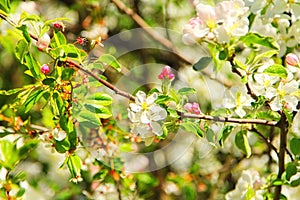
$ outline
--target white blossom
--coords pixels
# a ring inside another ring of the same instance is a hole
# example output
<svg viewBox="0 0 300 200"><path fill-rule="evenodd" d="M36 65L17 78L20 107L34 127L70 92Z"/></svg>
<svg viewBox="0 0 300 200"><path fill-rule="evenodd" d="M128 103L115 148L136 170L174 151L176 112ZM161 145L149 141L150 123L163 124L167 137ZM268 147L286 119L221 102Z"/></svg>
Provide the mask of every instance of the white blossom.
<svg viewBox="0 0 300 200"><path fill-rule="evenodd" d="M167 112L163 108L156 104L155 103L156 98L157 100L158 95L157 93L153 93L148 98L145 93L141 91L139 91L136 95L136 99L135 103L130 103L128 111L128 116L131 122L133 122L132 127L132 132L136 134L136 135L140 135L143 139L150 138L151 138L155 135L160 136L163 134L162 128L158 121L160 121L165 119L167 115Z"/></svg>
<svg viewBox="0 0 300 200"><path fill-rule="evenodd" d="M251 96L247 94L245 88L243 87L239 87L235 86L228 90L226 92L225 97L223 100L223 104L225 108L233 109L236 114L240 117L244 117L246 115L246 111L243 109L246 107L251 107L251 102L255 101L251 98Z"/></svg>
<svg viewBox="0 0 300 200"><path fill-rule="evenodd" d="M263 195L264 191L260 189L264 182L264 180L260 177L258 172L254 170L246 170L244 171L243 171L240 178L239 178L235 189L226 194L225 199L228 200L236 200L245 199L247 194L247 192L252 190L253 195L250 200L264 200Z"/></svg>

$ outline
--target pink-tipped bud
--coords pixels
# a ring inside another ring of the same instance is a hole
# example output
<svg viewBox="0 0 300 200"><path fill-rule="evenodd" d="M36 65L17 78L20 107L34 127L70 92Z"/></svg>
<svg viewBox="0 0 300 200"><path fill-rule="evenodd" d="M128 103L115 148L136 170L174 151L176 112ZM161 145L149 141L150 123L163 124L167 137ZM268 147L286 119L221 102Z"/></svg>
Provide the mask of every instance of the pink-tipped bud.
<svg viewBox="0 0 300 200"><path fill-rule="evenodd" d="M53 25L54 28L62 31L63 32L64 32L66 25L65 27L64 23L60 22L55 22Z"/></svg>
<svg viewBox="0 0 300 200"><path fill-rule="evenodd" d="M170 80L174 79L175 77L175 76L172 72L171 67L167 66L164 66L164 67L161 72L158 76L158 79L162 79L161 80L165 78L169 79Z"/></svg>
<svg viewBox="0 0 300 200"><path fill-rule="evenodd" d="M286 63L291 66L295 66L299 64L299 59L297 55L293 53L290 53L286 55Z"/></svg>
<svg viewBox="0 0 300 200"><path fill-rule="evenodd" d="M44 74L48 74L50 72L50 68L47 64L43 64L41 67L41 72Z"/></svg>
<svg viewBox="0 0 300 200"><path fill-rule="evenodd" d="M77 39L77 43L81 45L85 45L86 44L88 40L86 38L78 37Z"/></svg>
<svg viewBox="0 0 300 200"><path fill-rule="evenodd" d="M184 109L185 109L189 112L195 114L200 114L201 112L199 106L199 104L194 102L195 103L187 103L184 105Z"/></svg>
<svg viewBox="0 0 300 200"><path fill-rule="evenodd" d="M36 42L37 48L41 51L46 50L44 49L48 48L49 45L51 40L49 35L46 33L44 35L37 39L39 40Z"/></svg>

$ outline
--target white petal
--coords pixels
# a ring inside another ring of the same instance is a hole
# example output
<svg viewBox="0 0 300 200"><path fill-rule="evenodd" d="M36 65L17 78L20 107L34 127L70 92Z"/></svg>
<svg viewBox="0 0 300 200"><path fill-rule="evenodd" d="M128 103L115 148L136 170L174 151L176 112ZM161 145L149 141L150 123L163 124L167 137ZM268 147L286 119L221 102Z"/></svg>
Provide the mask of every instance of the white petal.
<svg viewBox="0 0 300 200"><path fill-rule="evenodd" d="M141 106L135 103L130 103L129 105L132 111L135 112L141 112L142 108Z"/></svg>
<svg viewBox="0 0 300 200"><path fill-rule="evenodd" d="M146 94L142 91L138 91L136 94L136 102L137 104L141 104L146 101Z"/></svg>
<svg viewBox="0 0 300 200"><path fill-rule="evenodd" d="M235 111L235 112L238 116L242 118L243 117L247 114L246 113L242 108L243 107L237 107Z"/></svg>
<svg viewBox="0 0 300 200"><path fill-rule="evenodd" d="M131 120L129 121L136 123L134 122L139 122L140 120L141 114L140 113L136 113L129 110L128 113L128 118Z"/></svg>
<svg viewBox="0 0 300 200"><path fill-rule="evenodd" d="M275 97L273 101L271 101L270 106L273 111L278 111L282 109L282 104L279 99L278 97Z"/></svg>
<svg viewBox="0 0 300 200"><path fill-rule="evenodd" d="M142 123L145 124L146 124L150 123L150 119L147 112L145 110L143 113L142 111L141 117L142 118L140 118Z"/></svg>
<svg viewBox="0 0 300 200"><path fill-rule="evenodd" d="M151 122L150 124L153 134L154 132L157 136L161 136L163 133L163 131L159 123L155 122Z"/></svg>
<svg viewBox="0 0 300 200"><path fill-rule="evenodd" d="M149 105L153 104L155 100L156 100L158 96L157 93L154 93L150 95L146 100L147 105Z"/></svg>

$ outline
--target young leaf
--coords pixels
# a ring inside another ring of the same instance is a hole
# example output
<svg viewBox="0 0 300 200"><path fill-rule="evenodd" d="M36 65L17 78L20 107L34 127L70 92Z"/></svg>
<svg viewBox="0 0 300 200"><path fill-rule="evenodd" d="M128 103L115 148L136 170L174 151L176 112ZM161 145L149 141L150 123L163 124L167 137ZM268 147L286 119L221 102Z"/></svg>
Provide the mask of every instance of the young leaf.
<svg viewBox="0 0 300 200"><path fill-rule="evenodd" d="M53 35L51 42L51 47L54 48L61 47L59 46L63 45L67 44L67 41L65 37L62 32L58 31L59 32L54 32Z"/></svg>
<svg viewBox="0 0 300 200"><path fill-rule="evenodd" d="M27 43L25 39L21 39L23 40L19 40L16 46L15 54L16 56L19 60L22 65L24 62L24 58L26 54L27 54L29 50L29 46L28 41Z"/></svg>
<svg viewBox="0 0 300 200"><path fill-rule="evenodd" d="M275 64L268 67L268 68L264 70L264 73L274 76L278 76L282 78L286 78L287 76L287 72L285 68L281 65L277 64Z"/></svg>
<svg viewBox="0 0 300 200"><path fill-rule="evenodd" d="M55 143L55 147L56 151L60 153L64 153L70 149L71 145L68 139L66 138L60 141L56 141Z"/></svg>
<svg viewBox="0 0 300 200"><path fill-rule="evenodd" d="M80 157L74 154L72 155L70 155L67 159L67 165L71 174L73 178L78 178L76 177L80 176L81 169L82 163Z"/></svg>
<svg viewBox="0 0 300 200"><path fill-rule="evenodd" d="M194 133L199 136L202 137L203 137L203 133L197 124L193 123L194 122L186 121L188 122L184 122L180 124L182 128L188 132L190 132Z"/></svg>
<svg viewBox="0 0 300 200"><path fill-rule="evenodd" d="M42 90L44 89L40 89L38 90L37 90L30 94L28 98L27 99L24 104L25 108L25 113L26 113L36 104L46 91Z"/></svg>
<svg viewBox="0 0 300 200"><path fill-rule="evenodd" d="M98 127L102 124L101 123L99 119L95 113L90 112L86 110L84 110L80 112L78 116L78 120L81 124L83 121L86 125L87 123L89 124L93 127Z"/></svg>
<svg viewBox="0 0 300 200"><path fill-rule="evenodd" d="M105 64L108 65L112 67L118 71L120 72L121 70L121 66L120 64L115 57L109 54L102 54L104 55L100 56L96 62L98 61L103 63L107 63Z"/></svg>
<svg viewBox="0 0 300 200"><path fill-rule="evenodd" d="M295 138L291 139L290 143L290 147L291 151L294 155L299 155L300 153L300 139L298 138Z"/></svg>
<svg viewBox="0 0 300 200"><path fill-rule="evenodd" d="M25 64L28 68L32 74L33 77L37 79L40 78L41 73L40 72L40 65L34 58L30 53L28 53L24 56L25 60Z"/></svg>
<svg viewBox="0 0 300 200"><path fill-rule="evenodd" d="M178 93L182 95L195 94L196 92L197 91L193 88L187 87L185 87L180 89L179 88Z"/></svg>
<svg viewBox="0 0 300 200"><path fill-rule="evenodd" d="M244 44L251 48L255 47L255 45L260 45L277 50L279 49L279 45L278 44L273 37L267 37L260 35L257 33L252 33L250 32L244 36L243 35L240 39L240 41L244 42Z"/></svg>
<svg viewBox="0 0 300 200"><path fill-rule="evenodd" d="M107 94L98 92L99 93L95 93L87 97L88 101L89 100L97 101L95 102L97 105L101 105L106 106L111 104L112 102L112 97Z"/></svg>
<svg viewBox="0 0 300 200"><path fill-rule="evenodd" d="M236 146L245 154L248 159L251 155L251 148L249 144L247 136L247 131L245 130L241 130L243 131L240 131L236 134L235 141Z"/></svg>
<svg viewBox="0 0 300 200"><path fill-rule="evenodd" d="M199 71L205 68L211 63L212 59L211 57L203 57L198 60L200 61L198 61L193 65L193 69L196 71Z"/></svg>
<svg viewBox="0 0 300 200"><path fill-rule="evenodd" d="M286 179L289 181L292 176L296 174L297 174L297 168L295 164L293 163L288 163L287 167L286 168Z"/></svg>
<svg viewBox="0 0 300 200"><path fill-rule="evenodd" d="M0 167L1 165L9 170L12 170L19 160L18 151L17 147L16 149L16 144L13 143L7 140L4 140L0 141L0 156L1 154L0 161Z"/></svg>
<svg viewBox="0 0 300 200"><path fill-rule="evenodd" d="M223 146L225 141L232 131L234 127L232 126L225 126L222 130L220 134L219 135L218 140L220 145Z"/></svg>
<svg viewBox="0 0 300 200"><path fill-rule="evenodd" d="M16 89L6 90L0 90L0 95L4 95L8 96L19 92L24 90L24 88L14 88Z"/></svg>

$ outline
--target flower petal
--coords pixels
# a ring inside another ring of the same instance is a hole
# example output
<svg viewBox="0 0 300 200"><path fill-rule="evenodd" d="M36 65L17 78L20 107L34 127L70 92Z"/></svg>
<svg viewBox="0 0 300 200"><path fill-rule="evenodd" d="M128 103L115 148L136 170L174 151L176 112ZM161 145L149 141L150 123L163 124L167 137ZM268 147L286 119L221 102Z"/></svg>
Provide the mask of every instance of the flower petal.
<svg viewBox="0 0 300 200"><path fill-rule="evenodd" d="M152 132L156 134L157 136L161 136L163 133L162 127L161 127L159 123L155 122L150 122L150 126L152 130Z"/></svg>
<svg viewBox="0 0 300 200"><path fill-rule="evenodd" d="M142 118L140 118L142 123L145 124L149 124L151 119L150 119L147 111L143 111L145 112L142 112L141 117Z"/></svg>

